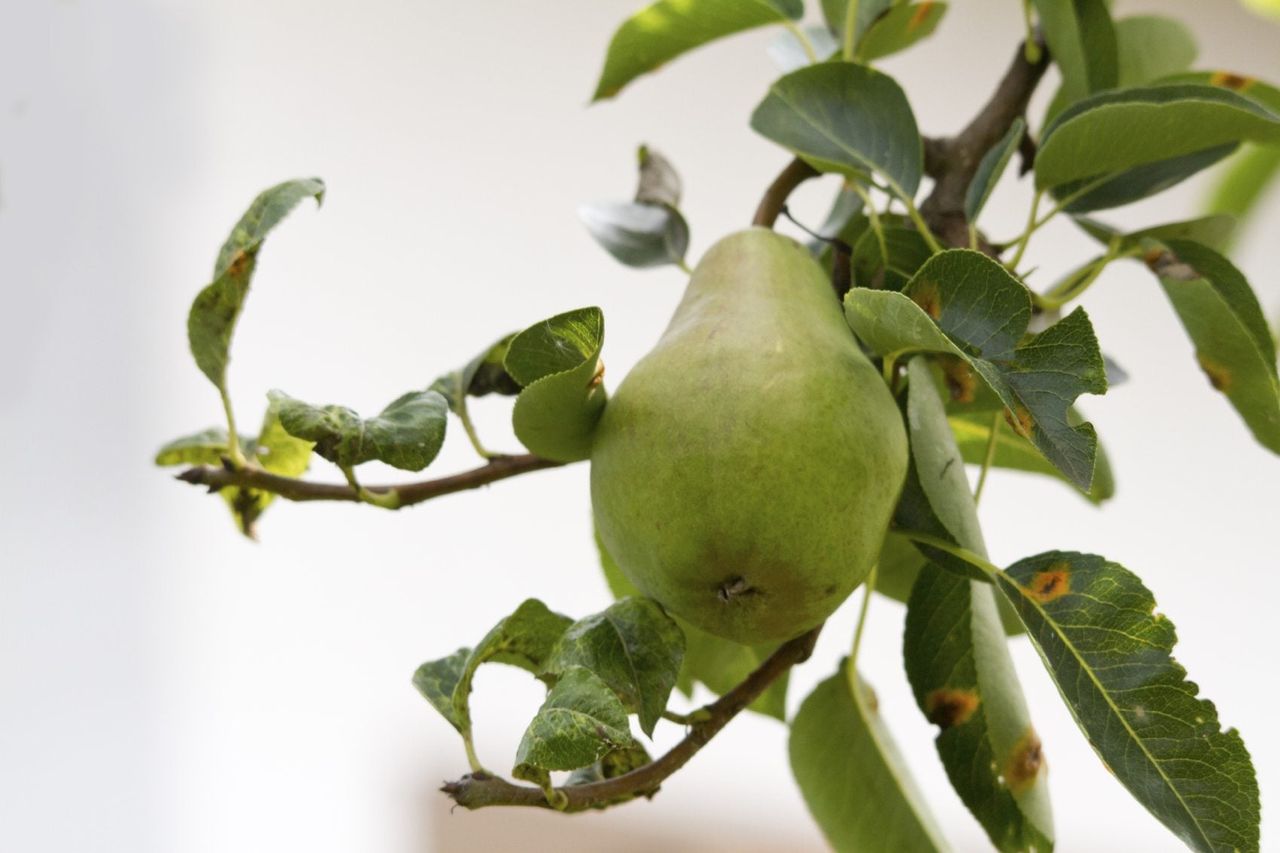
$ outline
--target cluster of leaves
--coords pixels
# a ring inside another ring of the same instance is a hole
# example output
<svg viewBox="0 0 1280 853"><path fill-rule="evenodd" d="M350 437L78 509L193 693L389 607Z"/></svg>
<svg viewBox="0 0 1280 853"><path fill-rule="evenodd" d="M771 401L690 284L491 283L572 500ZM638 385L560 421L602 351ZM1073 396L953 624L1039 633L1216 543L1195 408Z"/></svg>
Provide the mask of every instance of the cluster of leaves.
<svg viewBox="0 0 1280 853"><path fill-rule="evenodd" d="M1224 215L1126 230L1090 216L1153 195L1231 157L1217 205L1245 213L1262 174L1280 171L1280 91L1239 74L1194 70L1195 41L1179 23L1156 15L1115 19L1106 0L1027 0L1028 30L1037 27L1061 76L1061 86L1038 122L1016 119L981 159L963 200L970 245L945 248L916 204L926 180L923 139L904 89L870 64L931 35L948 10L945 3L822 0L822 25L802 28L803 0L658 0L625 22L612 39L595 97L604 99L681 54L724 36L765 25L781 27L770 51L785 71L751 114L750 126L816 170L843 179L827 220L815 233L812 255L830 268L845 259L853 281L842 302L851 333L878 363L901 408L911 445L910 471L878 568L875 590L906 603L904 668L921 712L938 727L936 751L954 788L999 850L1051 850L1055 837L1042 748L1010 659L1005 633L1026 633L1096 753L1141 803L1194 850L1252 850L1258 847L1258 791L1248 752L1171 656L1175 633L1140 580L1126 568L1095 555L1050 550L1003 569L989 563L965 464L1007 468L1057 477L1097 504L1115 492L1108 459L1076 400L1105 392L1124 376L1102 353L1086 312L1065 309L1119 260L1138 260L1151 270L1185 328L1200 366L1263 447L1280 454L1280 385L1274 341L1249 283L1225 256L1235 222ZM298 478L314 452L338 467L363 501L392 509L400 505L396 488L365 489L354 470L370 460L417 472L435 460L452 411L480 456L492 460L469 419L468 397L512 394L515 435L536 456L562 463L588 459L595 427L608 400L603 383L604 316L594 307L563 313L501 338L460 367L365 419L342 406L315 406L274 391L258 436L238 435L226 388L230 341L265 237L303 198L323 198L324 185L314 178L280 184L257 198L220 251L212 280L193 303L188 326L192 354L221 396L228 425L179 439L159 451L157 464L216 465ZM550 806L565 806L551 773L569 770L568 786L620 776L651 761L629 723L651 736L674 690L728 692L772 652L710 637L643 598L601 548L603 572L618 603L577 623L529 599L473 646L419 667L413 683L462 738L474 774L485 771L475 752L469 703L477 667L491 661L520 666L548 685L547 697L521 741L511 774L541 787ZM946 845L894 744L854 655L804 700L790 727L792 769L813 814L836 849L940 850ZM690 229L679 208L682 183L667 159L642 146L638 189L630 201L583 205L579 214L596 241L624 265L686 268ZM1034 233L1054 216L1067 216L1104 250L1040 292L1027 287L1021 262ZM985 206L1017 153L1031 146L1034 199L1025 231L993 249L979 230ZM246 533L273 497L266 489L232 485L222 493ZM786 677L756 699L753 709L785 720Z"/></svg>
<svg viewBox="0 0 1280 853"><path fill-rule="evenodd" d="M656 603L643 598L627 596L600 613L575 621L552 611L535 598L526 601L488 632L474 648L462 648L448 657L421 665L412 680L425 699L461 734L474 772L484 772L474 749L469 703L473 679L479 666L490 661L523 668L548 685L547 698L528 727L519 746L512 775L540 785L556 805L550 772L573 771L567 785L610 779L650 762L649 754L631 732L629 715L637 716L641 730L650 737L665 710L685 654L685 639L679 627Z"/></svg>

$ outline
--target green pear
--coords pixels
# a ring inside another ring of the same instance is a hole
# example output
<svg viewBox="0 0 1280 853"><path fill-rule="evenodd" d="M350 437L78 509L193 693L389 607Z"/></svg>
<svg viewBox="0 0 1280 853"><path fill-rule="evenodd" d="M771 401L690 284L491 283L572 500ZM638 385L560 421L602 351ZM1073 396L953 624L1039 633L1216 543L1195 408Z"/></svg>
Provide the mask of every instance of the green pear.
<svg viewBox="0 0 1280 853"><path fill-rule="evenodd" d="M730 235L711 248L695 270L669 326L653 350L632 369L605 408L591 450L591 494L599 536L630 582L675 614L714 635L749 644L788 639L818 625L865 579L878 555L906 474L909 449L900 413L880 374L856 344L828 278L803 247L769 230L757 228Z"/></svg>

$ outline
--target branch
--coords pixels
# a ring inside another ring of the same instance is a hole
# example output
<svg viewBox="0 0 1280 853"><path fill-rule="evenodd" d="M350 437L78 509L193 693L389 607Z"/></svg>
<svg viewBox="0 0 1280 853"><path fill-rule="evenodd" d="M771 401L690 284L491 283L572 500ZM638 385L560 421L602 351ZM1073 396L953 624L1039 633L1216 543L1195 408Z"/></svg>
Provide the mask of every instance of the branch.
<svg viewBox="0 0 1280 853"><path fill-rule="evenodd" d="M560 801L560 810L572 812L607 807L641 796L652 797L663 781L683 766L732 719L793 666L806 660L812 652L821 626L781 646L741 683L695 715L699 718L682 741L658 759L638 769L605 781L554 788L550 795L539 788L513 784L501 778L485 773L470 774L454 782L448 782L441 789L458 804L470 810L493 806L523 806L553 809L549 799Z"/></svg>
<svg viewBox="0 0 1280 853"><path fill-rule="evenodd" d="M292 501L336 501L361 502L361 497L351 485L312 482L273 474L256 467L238 469L196 466L177 475L177 479L196 485L207 486L212 493L228 487L251 488L275 494ZM376 495L393 494L398 498L395 509L406 507L437 497L479 487L520 474L562 466L562 463L527 454L494 457L484 466L442 478L400 485L367 486L365 490Z"/></svg>
<svg viewBox="0 0 1280 853"><path fill-rule="evenodd" d="M767 189L759 205L752 221L752 225L772 228L786 203L792 191L805 181L818 176L819 172L797 156L788 164Z"/></svg>
<svg viewBox="0 0 1280 853"><path fill-rule="evenodd" d="M925 140L925 172L935 179L933 191L919 209L929 226L944 242L954 246L968 245L968 223L964 215L965 196L983 156L1003 137L1016 118L1024 115L1029 101L1049 64L1048 50L1040 39L1040 58L1036 63L1027 62L1025 45L1020 44L1011 64L989 100L965 129L953 138Z"/></svg>

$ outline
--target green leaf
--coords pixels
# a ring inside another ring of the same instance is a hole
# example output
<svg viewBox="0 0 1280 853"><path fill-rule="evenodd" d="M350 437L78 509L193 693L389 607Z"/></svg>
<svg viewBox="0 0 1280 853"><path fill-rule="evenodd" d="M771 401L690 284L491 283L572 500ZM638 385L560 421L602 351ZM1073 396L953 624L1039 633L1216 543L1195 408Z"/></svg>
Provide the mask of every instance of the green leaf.
<svg viewBox="0 0 1280 853"><path fill-rule="evenodd" d="M1231 91L1204 85L1164 85L1102 92L1074 104L1057 117L1043 133L1035 167L1037 188L1056 190L1073 182L1090 181L1096 183L1138 167L1147 167L1244 141L1280 142L1280 117L1258 104Z"/></svg>
<svg viewBox="0 0 1280 853"><path fill-rule="evenodd" d="M1116 87L1118 79L1117 35L1105 0L1033 0L1053 60L1059 67L1063 80L1059 103L1066 105L1095 92Z"/></svg>
<svg viewBox="0 0 1280 853"><path fill-rule="evenodd" d="M583 667L572 667L561 675L527 729L518 748L513 775L517 778L547 785L548 771L586 768L616 750L634 746L635 742L630 733L627 712L613 691L595 674Z"/></svg>
<svg viewBox="0 0 1280 853"><path fill-rule="evenodd" d="M1277 377L1275 344L1258 301L1244 276L1223 256L1204 246L1184 240L1165 240L1168 251L1157 254L1147 262L1155 272L1196 349L1196 358L1214 388L1226 395L1260 444L1280 454L1280 381Z"/></svg>
<svg viewBox="0 0 1280 853"><path fill-rule="evenodd" d="M857 6L857 13L855 23L855 45L872 25L876 21L890 9L895 0L860 0ZM843 42L847 12L850 5L849 0L821 0L823 16L831 33L837 42Z"/></svg>
<svg viewBox="0 0 1280 853"><path fill-rule="evenodd" d="M1233 216L1239 223L1249 219L1280 177L1280 146L1258 146L1250 145L1245 147L1228 162L1223 170L1217 175L1206 204L1207 208L1212 211ZM1227 246L1217 246L1221 250L1226 250Z"/></svg>
<svg viewBox="0 0 1280 853"><path fill-rule="evenodd" d="M1234 728L1222 732L1214 704L1198 697L1198 686L1186 680L1186 671L1169 656L1177 637L1171 621L1154 612L1155 600L1139 579L1125 568L1095 555L1053 551L1020 561L996 577L1000 591L1013 603L1079 726L1108 768L1140 803L1192 848L1203 851L1258 850L1259 803L1257 783L1248 752Z"/></svg>
<svg viewBox="0 0 1280 853"><path fill-rule="evenodd" d="M803 11L803 0L659 0L629 18L614 34L608 49L603 69L592 101L611 98L637 77L655 70L678 56L714 40L752 28L801 18Z"/></svg>
<svg viewBox="0 0 1280 853"><path fill-rule="evenodd" d="M684 655L685 638L679 626L652 600L629 596L617 602L602 612L574 623L561 636L546 666L548 674L560 674L575 666L582 666L598 675L617 695L627 709L638 714L642 730L651 737L676 683Z"/></svg>
<svg viewBox="0 0 1280 853"><path fill-rule="evenodd" d="M1103 447L1098 446L1091 488L1087 491L1080 490L1023 437L1016 434L1002 423L996 434L996 450L992 463L993 467L1046 475L1060 480L1078 490L1095 505L1114 497L1115 487L1111 466ZM968 464L981 465L985 458L994 419L988 414L950 414L949 422L964 461ZM1069 410L1069 419L1074 423L1080 423L1084 420L1073 410Z"/></svg>
<svg viewBox="0 0 1280 853"><path fill-rule="evenodd" d="M1081 393L1103 393L1106 389L1106 369L1088 318L1080 308L1036 336L1026 337L1032 309L1027 289L996 262L977 252L953 249L933 256L920 269L902 294L854 287L845 298L846 317L860 340L880 355L897 357L914 352L946 353L962 359L973 371L966 374L972 387L979 376L1009 410L1012 429L1027 438L1080 489L1090 489L1098 440L1090 424L1073 425L1067 411Z"/></svg>
<svg viewBox="0 0 1280 853"><path fill-rule="evenodd" d="M847 664L835 675L819 684L803 703L791 725L789 752L792 771L811 812L834 850L855 853L874 850L935 851L948 849L941 832L935 825L929 809L878 710L878 702L870 686L847 670ZM850 683L857 678L856 690Z"/></svg>
<svg viewBox="0 0 1280 853"><path fill-rule="evenodd" d="M994 590L987 580L972 580L929 564L921 569L908 603L904 650L907 673L921 711L940 728L936 745L954 788L1000 850L1044 850L1052 847L1053 828L1040 742L1031 722L1006 646ZM908 422L913 470L927 499L927 507L948 537L970 551L986 554L975 506L943 404L924 358L916 357L908 366Z"/></svg>
<svg viewBox="0 0 1280 853"><path fill-rule="evenodd" d="M776 645L746 646L711 635L676 617L672 617L680 628L685 638L685 648L675 686L687 697L691 695L695 681L699 682L718 695L723 695L741 682L776 649ZM790 672L775 680L747 709L785 722L786 716L786 696ZM617 599L641 595L635 586L623 575L619 566L605 548L597 533L595 538L603 572L610 591Z"/></svg>
<svg viewBox="0 0 1280 853"><path fill-rule="evenodd" d="M1274 113L1280 114L1280 89L1251 76L1223 70L1214 71L1193 71L1165 76L1155 82L1160 85L1200 85L1216 87L1233 92L1254 102Z"/></svg>
<svg viewBox="0 0 1280 853"><path fill-rule="evenodd" d="M1003 138L998 142L984 155L966 193L965 202L965 212L967 220L972 223L977 221L978 217L1014 155L1017 151L1026 132L1025 122L1020 118L1016 118Z"/></svg>
<svg viewBox="0 0 1280 853"><path fill-rule="evenodd" d="M328 460L346 469L375 459L404 470L420 471L433 461L443 443L449 406L444 396L434 390L410 392L394 400L376 417L363 420L351 409L334 405L319 407L297 400L278 390L270 392L269 397L278 410L281 424L290 435L315 443L315 451Z"/></svg>
<svg viewBox="0 0 1280 853"><path fill-rule="evenodd" d="M887 259L882 254L879 237L869 227L862 230L857 242L853 244L852 263L853 280L856 284L891 290L901 290L911 278L933 253L918 230L897 224L886 224L882 215L882 229Z"/></svg>
<svg viewBox="0 0 1280 853"><path fill-rule="evenodd" d="M539 323L520 333L512 342L505 361L506 369L524 388L517 399L513 413L513 424L517 436L531 452L549 459L566 462L588 458L594 432L607 398L603 383L604 366L600 359L604 336L604 318L599 308L591 307L564 313Z"/></svg>
<svg viewBox="0 0 1280 853"><path fill-rule="evenodd" d="M1195 62L1198 50L1194 37L1182 22L1170 18L1152 15L1140 15L1117 20L1115 26L1119 62L1117 83L1120 88L1139 86L1186 70Z"/></svg>
<svg viewBox="0 0 1280 853"><path fill-rule="evenodd" d="M464 396L480 397L492 394L511 396L519 393L521 387L505 370L504 361L511 342L517 333L510 333L497 341L462 367L435 380L428 389L441 394L455 413L459 411Z"/></svg>
<svg viewBox="0 0 1280 853"><path fill-rule="evenodd" d="M688 225L678 210L665 206L632 202L599 202L580 205L577 214L596 241L617 260L625 265L638 268L648 268L683 263L690 239Z"/></svg>
<svg viewBox="0 0 1280 853"><path fill-rule="evenodd" d="M1203 244L1222 252L1230 243L1236 227L1236 220L1230 215L1211 215L1198 218L1159 225L1125 233L1107 224L1088 217L1075 217L1074 221L1089 235L1104 245L1108 245L1118 237L1117 253L1123 253L1142 246L1145 240L1188 240Z"/></svg>
<svg viewBox="0 0 1280 853"><path fill-rule="evenodd" d="M892 78L864 66L841 62L819 64L791 73L775 82L752 116L751 125L757 132L796 153L820 171L841 173L849 178L864 178L872 172L882 175L903 197L914 197L923 171L923 146L913 114L904 92Z"/></svg>
<svg viewBox="0 0 1280 853"><path fill-rule="evenodd" d="M605 754L601 759L591 766L574 770L565 784L569 785L588 784L615 778L652 763L652 758L641 744L636 743L631 746L617 749ZM650 795L657 791L655 787L649 791L639 791L638 795ZM615 804L627 800L615 800Z"/></svg>
<svg viewBox="0 0 1280 853"><path fill-rule="evenodd" d="M229 452L229 445L226 429L218 427L213 427L194 434L181 437L167 443L158 450L153 462L158 466L193 465L220 465ZM252 448L254 441L253 437L241 435L239 439L241 448Z"/></svg>
<svg viewBox="0 0 1280 853"><path fill-rule="evenodd" d="M921 2L895 5L874 21L857 42L856 57L859 62L870 62L904 50L932 34L947 10L947 4L942 2Z"/></svg>
<svg viewBox="0 0 1280 853"><path fill-rule="evenodd" d="M471 649L461 648L449 656L439 660L423 663L415 672L412 680L415 687L424 698L459 732L463 731L463 721L455 709L454 696L457 686L463 675L466 664L471 654Z"/></svg>
<svg viewBox="0 0 1280 853"><path fill-rule="evenodd" d="M313 196L320 204L326 188L321 180L313 178L285 182L265 191L258 196L234 228L218 254L213 279L195 298L188 316L188 335L190 348L198 367L225 396L226 372L232 335L250 285L258 254L267 234L303 199Z"/></svg>
<svg viewBox="0 0 1280 853"><path fill-rule="evenodd" d="M1055 188L1052 193L1063 202L1063 210L1075 214L1118 207L1155 195L1176 185L1231 155L1239 147L1234 142L1133 168L1113 176L1075 181Z"/></svg>
<svg viewBox="0 0 1280 853"><path fill-rule="evenodd" d="M493 627L468 655L452 692L453 719L459 721L457 726L466 738L470 736L470 721L469 700L473 678L479 667L489 661L516 666L540 677L545 671L546 665L557 642L572 623L571 619L548 609L542 602L535 599L526 599L516 610Z"/></svg>

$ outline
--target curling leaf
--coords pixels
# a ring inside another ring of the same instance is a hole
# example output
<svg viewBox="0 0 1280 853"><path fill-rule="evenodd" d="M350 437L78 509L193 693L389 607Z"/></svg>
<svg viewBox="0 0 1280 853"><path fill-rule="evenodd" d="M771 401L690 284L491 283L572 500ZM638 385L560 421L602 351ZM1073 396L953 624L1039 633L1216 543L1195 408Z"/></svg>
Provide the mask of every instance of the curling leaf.
<svg viewBox="0 0 1280 853"><path fill-rule="evenodd" d="M589 766L614 751L634 746L635 742L630 733L626 710L609 686L590 670L575 666L565 671L550 690L546 700L527 729L518 748L513 776L545 786L549 783L549 771L576 769Z"/></svg>
<svg viewBox="0 0 1280 853"><path fill-rule="evenodd" d="M402 470L420 471L437 456L444 439L448 407L446 399L435 390L408 392L393 401L376 417L363 420L351 409L334 405L319 407L297 400L280 391L271 391L269 397L278 409L281 424L290 435L315 443L315 452L345 469L376 459Z"/></svg>

